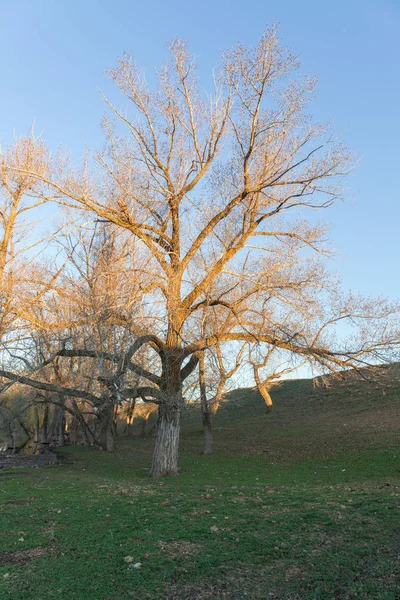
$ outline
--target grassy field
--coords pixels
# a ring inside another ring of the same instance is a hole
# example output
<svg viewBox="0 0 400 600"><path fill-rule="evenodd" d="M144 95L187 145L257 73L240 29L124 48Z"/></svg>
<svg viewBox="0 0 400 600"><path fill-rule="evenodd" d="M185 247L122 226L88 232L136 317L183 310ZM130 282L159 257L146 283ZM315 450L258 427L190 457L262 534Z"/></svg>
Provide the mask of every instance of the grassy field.
<svg viewBox="0 0 400 600"><path fill-rule="evenodd" d="M210 456L201 456L202 436L197 410L186 410L182 439L181 475L161 480L150 480L147 476L153 440L122 439L115 455L82 448L61 449L61 465L28 471L1 471L0 476L0 600L45 600L62 597L68 600L185 599L365 599L400 600L400 468L399 431L400 417L398 372L394 368L382 385L364 383L356 378L324 389L313 386L310 380L288 381L273 393L274 413L266 415L258 394L250 390L235 390L214 421L215 453Z"/></svg>

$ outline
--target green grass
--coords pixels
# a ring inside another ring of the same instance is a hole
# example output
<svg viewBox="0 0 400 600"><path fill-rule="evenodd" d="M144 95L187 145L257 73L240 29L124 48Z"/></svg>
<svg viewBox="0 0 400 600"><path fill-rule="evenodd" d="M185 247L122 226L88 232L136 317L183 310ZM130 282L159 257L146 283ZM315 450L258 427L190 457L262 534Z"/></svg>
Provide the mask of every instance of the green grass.
<svg viewBox="0 0 400 600"><path fill-rule="evenodd" d="M29 471L0 472L0 600L46 600L60 597L73 600L180 599L362 599L398 600L400 596L400 468L398 441L399 412L397 385L382 390L357 384L336 385L328 390L315 390L307 380L286 383L274 393L275 411L267 417L257 393L236 391L215 419L215 455L201 456L201 430L195 410L186 411L182 440L181 475L154 481L147 477L153 440L122 439L115 455L82 448L60 449L61 465ZM133 568L135 562L143 563L140 569Z"/></svg>

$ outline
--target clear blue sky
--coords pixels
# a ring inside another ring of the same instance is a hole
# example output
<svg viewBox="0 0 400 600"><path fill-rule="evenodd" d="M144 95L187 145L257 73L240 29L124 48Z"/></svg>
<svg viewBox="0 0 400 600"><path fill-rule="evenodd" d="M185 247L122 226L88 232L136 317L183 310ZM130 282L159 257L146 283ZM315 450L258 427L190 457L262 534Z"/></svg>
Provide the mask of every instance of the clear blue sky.
<svg viewBox="0 0 400 600"><path fill-rule="evenodd" d="M35 117L37 132L42 131L51 147L61 144L80 155L83 141L93 146L101 142L99 122L104 109L97 88L110 89L103 73L124 50L131 51L140 63L151 69L159 65L165 55L165 42L176 36L188 39L192 50L196 52L203 76L208 77L222 50L238 41L251 44L259 38L266 23L280 22L283 41L301 55L303 72L318 75L319 95L312 108L317 119L333 119L338 131L346 130L345 140L362 159L350 182L354 200L321 214L330 222L333 244L341 256L333 267L341 273L346 287L369 294L381 293L394 298L400 295L399 259L400 239L399 175L400 171L400 0L337 0L333 2L318 0L197 0L174 0L137 2L124 0L0 0L0 135L3 141L9 140L14 132L25 133Z"/></svg>

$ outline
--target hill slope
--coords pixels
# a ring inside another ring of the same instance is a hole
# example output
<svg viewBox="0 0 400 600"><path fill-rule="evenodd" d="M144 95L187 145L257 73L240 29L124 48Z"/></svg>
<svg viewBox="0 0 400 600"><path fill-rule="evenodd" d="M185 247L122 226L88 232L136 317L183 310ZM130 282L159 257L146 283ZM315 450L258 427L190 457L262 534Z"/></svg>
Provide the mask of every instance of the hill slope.
<svg viewBox="0 0 400 600"><path fill-rule="evenodd" d="M280 459L314 455L327 456L357 448L384 447L396 445L400 429L400 366L396 364L388 368L382 368L373 381L364 379L353 372L349 372L344 380L329 378L323 383L320 378L310 379L286 380L272 390L271 394L274 404L273 413L266 413L264 403L257 390L244 388L230 392L214 419L215 450L244 455L267 453L271 458ZM191 408L184 415L184 440L186 449L195 450L197 438L201 433L199 410Z"/></svg>

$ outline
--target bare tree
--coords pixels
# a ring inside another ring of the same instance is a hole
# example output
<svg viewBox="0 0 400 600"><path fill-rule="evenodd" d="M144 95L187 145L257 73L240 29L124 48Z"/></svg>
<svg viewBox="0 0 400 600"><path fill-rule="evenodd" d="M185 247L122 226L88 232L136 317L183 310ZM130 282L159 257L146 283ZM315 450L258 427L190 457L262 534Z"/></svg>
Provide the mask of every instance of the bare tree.
<svg viewBox="0 0 400 600"><path fill-rule="evenodd" d="M24 348L31 329L36 327L36 320L32 318L34 307L38 306L54 287L59 271L51 271L45 261L40 260L41 253L48 245L49 238L40 226L41 206L52 198L43 196L43 184L38 176L48 176L49 158L45 145L32 131L29 135L15 139L13 143L8 146L0 148L0 357L3 368L12 367L17 348ZM3 425L6 421L6 405L12 395L4 396L4 392L10 387L10 383L1 389L0 405L4 408L0 417ZM10 437L12 438L12 429L24 427L23 421L19 417L20 412L11 410ZM26 417L27 406L19 407L18 402L14 401L14 409L21 409ZM21 439L25 439L28 434L26 428ZM28 174L34 172L35 176Z"/></svg>
<svg viewBox="0 0 400 600"><path fill-rule="evenodd" d="M42 141L32 135L16 139L11 146L0 150L0 338L4 344L6 336L9 342L12 330L15 338L19 337L18 331L22 330L22 323L32 302L39 300L49 287L49 281L43 277L44 273L39 271L35 262L35 253L44 241L39 234L32 235L35 210L49 199L43 197L43 185L39 177L47 175L48 161L46 149ZM28 172L34 172L35 176L29 175ZM16 321L20 321L17 327Z"/></svg>
<svg viewBox="0 0 400 600"><path fill-rule="evenodd" d="M74 382L79 389L99 395L101 400L94 405L84 406L84 412L90 413L99 426L99 444L110 451L115 445L117 413L121 404L125 399L122 390L137 383L138 378L133 372L128 370L124 360L115 357L123 355L136 338L135 329L140 328L142 306L140 300L141 291L134 276L135 250L123 234L103 223L87 224L83 227L73 227L73 234L67 233L59 239L69 259L68 268L63 270L58 293L47 306L47 319L42 318L50 328L52 340L46 358L54 352L54 345L63 345L63 349L48 368L57 368L57 382L67 386ZM59 364L60 356L70 356L74 369L65 375L64 362ZM67 346L81 347L81 352L77 358L68 353ZM64 324L62 329L56 327L57 321ZM144 279L140 278L140 285L144 285Z"/></svg>
<svg viewBox="0 0 400 600"><path fill-rule="evenodd" d="M149 383L130 393L159 405L159 415L151 475L177 474L180 419L183 403L182 384L196 367L202 351L215 345L236 342L263 343L301 356L324 369L340 370L379 360L380 352L398 343L398 332L387 323L395 309L384 301L338 302L330 320L326 321L321 291L326 289L326 277L318 257L324 258L326 228L305 221L306 210L330 207L342 194L341 181L353 164L353 155L329 133L329 128L312 121L306 110L316 85L311 78L293 78L299 59L280 44L276 28L268 29L254 48L236 47L224 54L221 68L214 71L214 92L204 93L197 80L195 63L184 42L177 40L170 44L171 60L157 72L158 86L151 90L140 70L126 54L108 74L129 102L133 114L124 113L105 99L115 120L104 118L105 149L88 158L79 173L66 162L52 166L59 171L53 178L38 172L37 177L60 202L126 230L140 247L145 268L135 270L135 277L151 275L151 287L142 286L146 312L135 342L117 358ZM358 327L358 335L341 342L328 333L341 318ZM146 347L160 360L157 369L146 372L134 361ZM207 312L207 335L198 334L198 312ZM88 351L74 347L71 354L89 357ZM304 328L305 315L310 321Z"/></svg>

